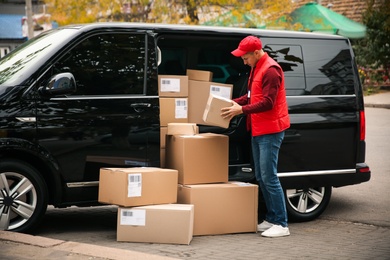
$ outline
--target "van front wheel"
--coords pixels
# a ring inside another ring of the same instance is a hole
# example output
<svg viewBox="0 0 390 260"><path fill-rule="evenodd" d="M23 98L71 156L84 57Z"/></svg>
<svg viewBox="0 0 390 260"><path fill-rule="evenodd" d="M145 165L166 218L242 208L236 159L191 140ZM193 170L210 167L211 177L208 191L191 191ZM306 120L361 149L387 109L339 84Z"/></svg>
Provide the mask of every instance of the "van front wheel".
<svg viewBox="0 0 390 260"><path fill-rule="evenodd" d="M316 188L294 189L289 189L285 190L286 202L286 206L290 221L301 222L314 220L322 214L328 205L330 200L332 191L332 187L320 187Z"/></svg>
<svg viewBox="0 0 390 260"><path fill-rule="evenodd" d="M36 169L30 165L19 160L3 159L0 163L0 230L6 230L18 232L32 232L39 222L46 211L47 205L47 188L44 181Z"/></svg>

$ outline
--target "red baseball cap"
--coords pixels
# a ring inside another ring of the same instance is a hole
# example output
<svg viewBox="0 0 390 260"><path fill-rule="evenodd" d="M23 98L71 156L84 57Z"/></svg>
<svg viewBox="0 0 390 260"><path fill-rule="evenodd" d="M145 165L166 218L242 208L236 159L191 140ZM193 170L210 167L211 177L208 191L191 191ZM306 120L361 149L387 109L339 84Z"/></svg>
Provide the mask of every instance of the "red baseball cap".
<svg viewBox="0 0 390 260"><path fill-rule="evenodd" d="M262 48L262 43L260 39L254 36L247 36L241 41L238 47L238 48L231 52L234 56L239 57L240 57L249 52L253 52L256 50L261 50Z"/></svg>

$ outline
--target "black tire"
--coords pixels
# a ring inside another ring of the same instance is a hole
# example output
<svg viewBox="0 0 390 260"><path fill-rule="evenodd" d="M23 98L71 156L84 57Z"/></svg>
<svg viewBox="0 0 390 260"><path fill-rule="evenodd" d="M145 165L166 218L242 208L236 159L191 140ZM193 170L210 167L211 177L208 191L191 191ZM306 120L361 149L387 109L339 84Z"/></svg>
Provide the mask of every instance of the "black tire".
<svg viewBox="0 0 390 260"><path fill-rule="evenodd" d="M7 230L17 232L30 233L34 231L34 230L40 222L47 209L48 197L47 187L42 177L36 169L27 163L18 160L6 159L0 161L0 230Z"/></svg>
<svg viewBox="0 0 390 260"><path fill-rule="evenodd" d="M285 190L286 205L288 216L290 221L298 222L302 222L314 220L322 214L328 205L330 200L332 191L332 187L317 187L319 188L295 189L289 189Z"/></svg>

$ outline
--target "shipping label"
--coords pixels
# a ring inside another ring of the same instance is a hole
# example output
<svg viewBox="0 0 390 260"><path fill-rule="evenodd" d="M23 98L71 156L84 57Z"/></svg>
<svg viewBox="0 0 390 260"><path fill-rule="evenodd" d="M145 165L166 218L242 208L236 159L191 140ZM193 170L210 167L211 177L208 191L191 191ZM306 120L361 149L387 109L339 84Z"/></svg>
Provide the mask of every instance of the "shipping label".
<svg viewBox="0 0 390 260"><path fill-rule="evenodd" d="M160 85L160 91L163 92L180 92L180 79L174 78L161 78Z"/></svg>
<svg viewBox="0 0 390 260"><path fill-rule="evenodd" d="M232 98L231 97L231 89L230 87L226 87L214 85L211 85L210 88L210 94L211 94L222 97L228 99Z"/></svg>
<svg viewBox="0 0 390 260"><path fill-rule="evenodd" d="M186 98L178 98L176 99L175 100L175 118L178 119L183 118L187 118L188 116L188 103Z"/></svg>
<svg viewBox="0 0 390 260"><path fill-rule="evenodd" d="M131 173L133 174L128 174L128 197L140 197L142 193L142 174L140 173Z"/></svg>
<svg viewBox="0 0 390 260"><path fill-rule="evenodd" d="M120 221L120 225L126 225L141 226L145 226L146 220L146 211L141 209L121 209Z"/></svg>

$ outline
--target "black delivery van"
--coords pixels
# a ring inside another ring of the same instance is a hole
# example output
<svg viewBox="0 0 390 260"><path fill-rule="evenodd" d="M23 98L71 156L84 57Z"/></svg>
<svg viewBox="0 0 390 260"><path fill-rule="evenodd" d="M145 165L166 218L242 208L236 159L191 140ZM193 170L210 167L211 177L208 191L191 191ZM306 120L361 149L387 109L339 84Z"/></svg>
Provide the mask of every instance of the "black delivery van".
<svg viewBox="0 0 390 260"><path fill-rule="evenodd" d="M233 84L233 98L245 93L249 68L244 66L241 59L235 58L230 53L246 35L254 35L261 38L264 50L280 64L284 71L291 126L286 132L279 156L278 174L284 188L290 221L307 221L318 217L326 208L330 199L332 188L362 183L370 180L370 170L365 161L365 115L361 85L350 41L342 36L298 32L216 27L130 23L96 23L62 27L44 33L26 42L0 60L0 229L21 232L29 232L39 225L48 205L59 207L100 205L98 199L99 171L101 167L160 167L160 117L158 87L158 75L185 75L187 69L212 69L215 82ZM246 116L238 116L231 121L228 128L199 124L199 131L223 134L229 136L229 180L255 183L249 135L245 126Z"/></svg>

